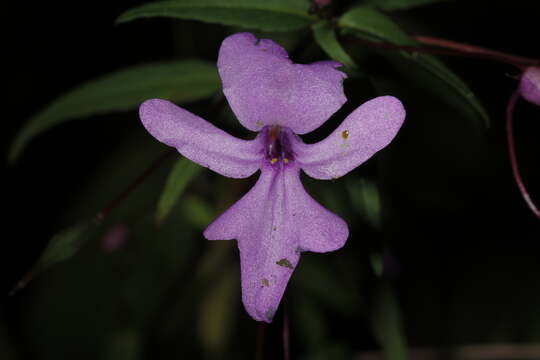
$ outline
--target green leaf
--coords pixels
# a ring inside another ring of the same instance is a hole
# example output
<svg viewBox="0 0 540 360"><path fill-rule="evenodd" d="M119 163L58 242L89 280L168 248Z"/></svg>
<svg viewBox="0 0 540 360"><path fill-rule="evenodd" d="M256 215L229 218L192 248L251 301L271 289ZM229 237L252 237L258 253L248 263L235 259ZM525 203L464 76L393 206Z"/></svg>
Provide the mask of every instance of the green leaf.
<svg viewBox="0 0 540 360"><path fill-rule="evenodd" d="M88 232L95 224L91 222L84 222L72 226L54 235L37 262L36 267L40 271L44 270L54 265L71 257L79 251L87 238Z"/></svg>
<svg viewBox="0 0 540 360"><path fill-rule="evenodd" d="M141 18L158 17L169 17L181 19L196 20L211 23L255 29L266 31L293 31L307 26L315 19L308 14L309 2L304 0L186 0L171 0L150 3L128 10L117 19L117 23L122 23Z"/></svg>
<svg viewBox="0 0 540 360"><path fill-rule="evenodd" d="M380 287L377 292L374 302L374 307L371 320L374 334L383 350L384 358L390 360L407 360L407 346L402 324L400 308L394 295L388 283L382 282Z"/></svg>
<svg viewBox="0 0 540 360"><path fill-rule="evenodd" d="M416 7L429 5L439 3L445 1L452 1L450 0L364 0L363 5L370 5L376 7L380 9L389 11L396 10L401 10L408 9Z"/></svg>
<svg viewBox="0 0 540 360"><path fill-rule="evenodd" d="M210 284L207 294L202 302L199 317L199 337L205 349L212 353L223 353L228 341L234 332L232 324L238 309L238 303L240 299L238 288L238 277L236 271L230 266L219 272Z"/></svg>
<svg viewBox="0 0 540 360"><path fill-rule="evenodd" d="M368 7L356 7L347 12L339 19L338 24L341 27L345 29L352 30L354 34L366 35L370 39L378 39L401 45L414 45L415 41L402 30L399 25L398 25L385 15L378 10Z"/></svg>
<svg viewBox="0 0 540 360"><path fill-rule="evenodd" d="M216 215L214 210L206 201L199 197L194 195L188 195L183 199L181 208L187 222L191 224L199 229L205 229L214 219Z"/></svg>
<svg viewBox="0 0 540 360"><path fill-rule="evenodd" d="M219 89L220 84L215 65L209 62L198 60L186 60L167 63L157 63L137 66L109 74L93 81L88 82L72 90L59 98L31 119L21 130L16 137L11 147L9 155L10 162L16 160L29 141L39 134L55 126L72 119L119 111L135 110L145 100L151 98L162 98L181 103L193 101L208 97Z"/></svg>
<svg viewBox="0 0 540 360"><path fill-rule="evenodd" d="M312 28L315 39L319 45L325 52L329 56L333 59L340 62L347 67L352 68L357 68L353 60L346 52L341 45L337 39L336 35L335 30L327 21L322 21L313 25Z"/></svg>
<svg viewBox="0 0 540 360"><path fill-rule="evenodd" d="M181 158L175 164L169 175L164 189L158 202L156 216L156 220L158 224L163 222L163 221L169 214L177 202L187 186L199 173L202 167L185 158Z"/></svg>
<svg viewBox="0 0 540 360"><path fill-rule="evenodd" d="M375 228L380 228L382 215L381 212L381 203L380 194L376 184L368 180L364 179L355 180L351 179L347 183L347 188L354 210Z"/></svg>
<svg viewBox="0 0 540 360"><path fill-rule="evenodd" d="M91 228L95 228L96 223L92 221L85 221L72 226L54 235L31 270L17 283L10 293L12 295L26 286L28 282L32 280L35 276L54 265L71 257L76 254L89 237Z"/></svg>
<svg viewBox="0 0 540 360"><path fill-rule="evenodd" d="M408 35L395 23L385 15L375 9L367 7L357 7L344 14L339 21L339 25L344 29L351 32L356 36L363 39L381 41L385 41L396 45L409 46L418 46L415 40ZM415 52L411 53L404 51L400 51L400 54L420 67L445 84L448 91L458 95L461 103L460 108L465 115L472 113L468 109L473 109L476 118L482 120L489 127L489 118L483 106L467 85L453 72L437 59L432 56Z"/></svg>

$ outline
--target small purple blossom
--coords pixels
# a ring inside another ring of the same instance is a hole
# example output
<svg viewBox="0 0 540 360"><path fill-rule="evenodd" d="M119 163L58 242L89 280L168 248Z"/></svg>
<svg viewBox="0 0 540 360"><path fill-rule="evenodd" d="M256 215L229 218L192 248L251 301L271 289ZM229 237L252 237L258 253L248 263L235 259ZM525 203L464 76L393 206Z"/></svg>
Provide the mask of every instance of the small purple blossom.
<svg viewBox="0 0 540 360"><path fill-rule="evenodd" d="M242 296L245 309L255 320L270 322L280 302L286 287L303 251L326 252L337 250L345 244L349 233L347 225L342 219L324 208L306 192L300 180L300 169L313 178L325 180L339 178L355 168L389 143L395 136L405 117L405 111L400 101L390 96L382 96L366 102L350 114L336 130L325 139L315 144L305 144L299 136L312 131L321 125L346 102L342 84L345 74L335 69L342 64L332 61L323 61L310 64L294 64L281 46L268 39L258 40L250 33L239 33L225 39L220 48L218 66L224 93L234 113L242 125L258 134L254 140L241 140L226 133L199 117L165 100L155 99L145 101L140 108L140 117L147 130L160 141L177 149L181 154L195 162L227 177L246 179L260 169L260 176L253 188L212 223L203 233L208 240L224 240L237 239L240 252Z"/></svg>
<svg viewBox="0 0 540 360"><path fill-rule="evenodd" d="M329 6L332 2L332 0L314 0L313 3L314 4L319 8L323 8Z"/></svg>
<svg viewBox="0 0 540 360"><path fill-rule="evenodd" d="M110 228L104 235L102 239L101 244L102 250L106 253L111 253L124 247L127 243L129 235L129 229L123 224L117 224Z"/></svg>
<svg viewBox="0 0 540 360"><path fill-rule="evenodd" d="M520 80L519 91L522 97L528 101L535 104L540 106L540 67L534 66L526 68L522 75Z"/></svg>

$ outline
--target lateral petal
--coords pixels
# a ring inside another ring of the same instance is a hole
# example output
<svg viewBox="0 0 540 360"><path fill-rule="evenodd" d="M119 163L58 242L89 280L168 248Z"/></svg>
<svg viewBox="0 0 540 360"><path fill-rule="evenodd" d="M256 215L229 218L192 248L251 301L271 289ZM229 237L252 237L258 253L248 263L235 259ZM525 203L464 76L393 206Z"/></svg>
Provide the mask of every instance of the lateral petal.
<svg viewBox="0 0 540 360"><path fill-rule="evenodd" d="M205 120L168 101L159 99L152 99L144 102L140 107L139 112L143 125L156 139L170 146L174 147L185 157L224 176L235 178L243 178L248 177L258 170L261 165L263 155L262 151L263 147L260 137L250 141L238 139L219 129Z"/></svg>
<svg viewBox="0 0 540 360"><path fill-rule="evenodd" d="M397 133L405 118L405 111L403 105L397 98L390 96L381 96L366 102L360 106L348 116L338 128L324 140L314 144L296 143L294 151L301 168L310 176L318 179L333 179L341 177L361 164L390 143Z"/></svg>

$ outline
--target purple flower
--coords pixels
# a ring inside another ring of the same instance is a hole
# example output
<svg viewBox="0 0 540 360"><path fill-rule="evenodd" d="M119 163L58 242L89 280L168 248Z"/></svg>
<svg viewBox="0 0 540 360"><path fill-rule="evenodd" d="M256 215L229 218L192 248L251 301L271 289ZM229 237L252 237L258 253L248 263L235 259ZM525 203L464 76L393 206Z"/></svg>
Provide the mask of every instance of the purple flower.
<svg viewBox="0 0 540 360"><path fill-rule="evenodd" d="M519 91L522 97L528 101L537 105L540 105L540 67L531 66L531 67L526 68L522 75L520 80Z"/></svg>
<svg viewBox="0 0 540 360"><path fill-rule="evenodd" d="M389 143L395 136L405 117L405 111L400 101L390 96L379 97L365 103L352 112L334 132L322 141L314 144L305 144L298 135L307 133L319 127L346 102L341 81L347 76L334 68L342 65L329 60L306 65L292 63L284 49L273 41L266 39L258 40L250 33L239 33L225 39L220 48L218 66L225 95L233 111L242 125L258 134L254 140L241 140L226 133L199 117L167 101L156 99L145 101L140 108L140 117L147 130L160 141L176 148L181 154L195 162L227 177L245 178L260 170L260 177L252 189L204 230L204 236L210 240L224 240L237 239L240 252L242 295L246 310L255 320L270 322L280 302L293 271L303 251L326 252L337 250L343 246L348 236L348 225L339 217L322 207L305 191L300 180L300 168L313 179L337 179L355 168Z"/></svg>
<svg viewBox="0 0 540 360"><path fill-rule="evenodd" d="M101 241L101 245L102 249L105 253L111 253L124 247L127 243L129 235L129 229L123 224L117 224L108 230L104 235Z"/></svg>

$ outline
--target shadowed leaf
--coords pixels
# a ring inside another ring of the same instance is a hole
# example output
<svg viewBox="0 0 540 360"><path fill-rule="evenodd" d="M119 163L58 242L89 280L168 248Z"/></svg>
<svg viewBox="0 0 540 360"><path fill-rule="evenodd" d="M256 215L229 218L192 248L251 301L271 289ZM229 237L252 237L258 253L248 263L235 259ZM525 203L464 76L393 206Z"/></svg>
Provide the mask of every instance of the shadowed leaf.
<svg viewBox="0 0 540 360"><path fill-rule="evenodd" d="M394 10L403 10L416 7L430 5L439 3L444 2L453 1L451 0L365 0L362 5L371 5L380 9L389 11Z"/></svg>
<svg viewBox="0 0 540 360"><path fill-rule="evenodd" d="M374 334L383 350L384 358L390 360L407 360L407 346L403 330L401 316L399 306L395 297L388 283L382 282L374 300L374 307L371 320Z"/></svg>
<svg viewBox="0 0 540 360"><path fill-rule="evenodd" d="M358 180L352 179L347 181L347 188L354 210L375 228L380 228L381 222L381 201L379 191L376 184L366 179L360 179Z"/></svg>
<svg viewBox="0 0 540 360"><path fill-rule="evenodd" d="M357 68L353 60L345 51L339 42L336 37L335 30L328 22L323 21L313 25L312 28L315 39L319 45L325 52L329 56L333 59L340 62L347 67L352 68Z"/></svg>
<svg viewBox="0 0 540 360"><path fill-rule="evenodd" d="M186 60L177 62L149 64L133 67L106 75L98 79L86 83L70 91L56 100L35 116L20 130L11 147L9 155L10 162L16 160L27 144L37 135L68 120L119 111L135 110L145 100L149 98L163 98L179 103L194 101L208 97L219 89L220 84L215 65L209 62L197 60Z"/></svg>
<svg viewBox="0 0 540 360"><path fill-rule="evenodd" d="M188 184L195 178L202 168L200 166L185 158L181 158L176 163L168 176L166 184L161 195L157 206L156 219L158 224L163 222L178 201Z"/></svg>
<svg viewBox="0 0 540 360"><path fill-rule="evenodd" d="M172 0L145 4L127 11L117 19L117 23L122 23L142 18L157 17L166 17L191 20L197 20L205 22L268 31L289 31L296 30L309 25L314 19L308 14L309 2L305 0L179 0Z"/></svg>
<svg viewBox="0 0 540 360"><path fill-rule="evenodd" d="M350 32L360 38L372 41L385 41L396 45L409 46L418 46L415 40L408 35L395 23L385 15L375 9L367 7L357 7L344 14L339 21L339 25L345 30ZM474 110L474 120L481 120L489 127L489 119L487 113L484 108L476 97L466 84L453 72L437 59L432 56L415 52L411 53L404 51L400 51L400 54L417 65L445 84L447 84L443 93L452 94L448 97L455 97L454 94L459 94L460 104L449 100L450 104L458 106L465 116L470 116L471 112L470 109Z"/></svg>
<svg viewBox="0 0 540 360"><path fill-rule="evenodd" d="M91 221L86 221L72 226L54 235L31 270L17 283L10 293L11 296L19 290L25 287L35 276L54 265L71 257L76 254L90 236L92 229L96 227L96 223Z"/></svg>
<svg viewBox="0 0 540 360"><path fill-rule="evenodd" d="M231 335L231 325L239 307L238 281L237 274L230 266L219 273L211 283L206 295L202 302L199 317L199 334L201 341L210 352L217 353L222 353Z"/></svg>

